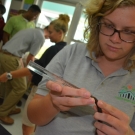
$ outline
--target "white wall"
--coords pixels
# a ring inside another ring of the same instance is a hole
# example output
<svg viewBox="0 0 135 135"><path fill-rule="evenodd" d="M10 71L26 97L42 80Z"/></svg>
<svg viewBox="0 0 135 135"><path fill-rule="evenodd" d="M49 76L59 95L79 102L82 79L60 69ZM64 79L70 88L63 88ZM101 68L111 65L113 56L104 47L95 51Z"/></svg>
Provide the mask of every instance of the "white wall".
<svg viewBox="0 0 135 135"><path fill-rule="evenodd" d="M11 2L13 0L3 0L3 5L4 5L6 9L6 12L3 16L6 23L8 16L10 8Z"/></svg>

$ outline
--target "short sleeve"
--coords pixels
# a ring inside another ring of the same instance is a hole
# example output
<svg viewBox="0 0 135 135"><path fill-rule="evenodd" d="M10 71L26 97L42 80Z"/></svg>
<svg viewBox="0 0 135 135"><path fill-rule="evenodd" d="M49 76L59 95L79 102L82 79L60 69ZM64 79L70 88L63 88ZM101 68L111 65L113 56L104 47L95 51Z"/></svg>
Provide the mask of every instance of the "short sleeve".
<svg viewBox="0 0 135 135"><path fill-rule="evenodd" d="M11 34L11 33L13 29L13 25L15 21L15 19L16 18L12 17L7 21L6 25L5 25L3 30L9 34Z"/></svg>
<svg viewBox="0 0 135 135"><path fill-rule="evenodd" d="M34 57L36 55L44 43L45 41L45 39L42 32L38 31L40 32L35 31L33 40L31 44L30 51L29 50L30 54L32 54ZM33 32L34 32L34 31L33 30Z"/></svg>

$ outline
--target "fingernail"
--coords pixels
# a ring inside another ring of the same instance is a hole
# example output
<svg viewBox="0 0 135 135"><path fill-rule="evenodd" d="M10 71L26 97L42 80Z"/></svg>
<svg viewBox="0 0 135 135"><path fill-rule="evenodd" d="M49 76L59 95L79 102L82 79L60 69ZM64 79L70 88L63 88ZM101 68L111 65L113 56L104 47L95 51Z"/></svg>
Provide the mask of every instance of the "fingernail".
<svg viewBox="0 0 135 135"><path fill-rule="evenodd" d="M56 91L60 91L60 87L57 85L55 88Z"/></svg>
<svg viewBox="0 0 135 135"><path fill-rule="evenodd" d="M92 98L91 97L91 102L95 102L96 101Z"/></svg>
<svg viewBox="0 0 135 135"><path fill-rule="evenodd" d="M90 105L94 104L94 99L92 98L90 98L88 102L89 104L90 102Z"/></svg>
<svg viewBox="0 0 135 135"><path fill-rule="evenodd" d="M85 92L84 95L85 97L89 97L90 96L89 92Z"/></svg>
<svg viewBox="0 0 135 135"><path fill-rule="evenodd" d="M98 104L103 105L103 102L101 101L98 102L100 103Z"/></svg>

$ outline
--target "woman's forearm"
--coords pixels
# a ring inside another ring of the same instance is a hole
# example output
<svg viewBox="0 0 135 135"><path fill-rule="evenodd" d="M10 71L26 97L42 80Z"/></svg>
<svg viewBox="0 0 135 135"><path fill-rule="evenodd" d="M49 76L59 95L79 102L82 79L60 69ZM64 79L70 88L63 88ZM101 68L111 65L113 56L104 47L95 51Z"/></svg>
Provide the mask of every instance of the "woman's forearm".
<svg viewBox="0 0 135 135"><path fill-rule="evenodd" d="M135 132L130 128L129 129L129 133L128 131L127 135L135 135Z"/></svg>
<svg viewBox="0 0 135 135"><path fill-rule="evenodd" d="M59 112L53 105L51 101L51 98L49 94L46 96L36 95L33 100L32 100L28 106L28 117L31 122L35 124L40 126L45 125L51 121Z"/></svg>

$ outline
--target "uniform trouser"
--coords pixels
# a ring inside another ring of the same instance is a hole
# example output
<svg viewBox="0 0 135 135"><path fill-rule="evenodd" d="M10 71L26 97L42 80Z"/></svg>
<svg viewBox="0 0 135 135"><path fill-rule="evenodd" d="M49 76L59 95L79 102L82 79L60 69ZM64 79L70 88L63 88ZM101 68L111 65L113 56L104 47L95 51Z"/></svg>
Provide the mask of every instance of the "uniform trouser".
<svg viewBox="0 0 135 135"><path fill-rule="evenodd" d="M7 94L8 90L5 89L9 86L4 84L6 83L0 83L0 98L4 99L8 93ZM0 62L0 75L1 75L6 72L3 71L5 71L2 66ZM22 67L24 67L22 59L20 59L21 61Z"/></svg>
<svg viewBox="0 0 135 135"><path fill-rule="evenodd" d="M37 86L35 85L33 85L31 89L31 91L28 97L24 107L22 118L22 122L23 124L28 126L31 127L35 126L35 124L31 123L28 118L27 112L28 106L30 102L33 98L34 97L37 90Z"/></svg>
<svg viewBox="0 0 135 135"><path fill-rule="evenodd" d="M9 81L4 84L6 87L6 91L4 101L2 105L0 107L0 116L6 116L11 112L9 111L13 110L15 106L18 102L25 92L27 88L26 79L27 78L23 77L21 78L17 78ZM4 72L8 72L16 70L22 68L22 65L19 57L13 56L0 52L0 63L3 70L3 74Z"/></svg>
<svg viewBox="0 0 135 135"><path fill-rule="evenodd" d="M0 83L0 98L4 99L6 90L4 83ZM0 76L4 71L2 67L0 62Z"/></svg>

